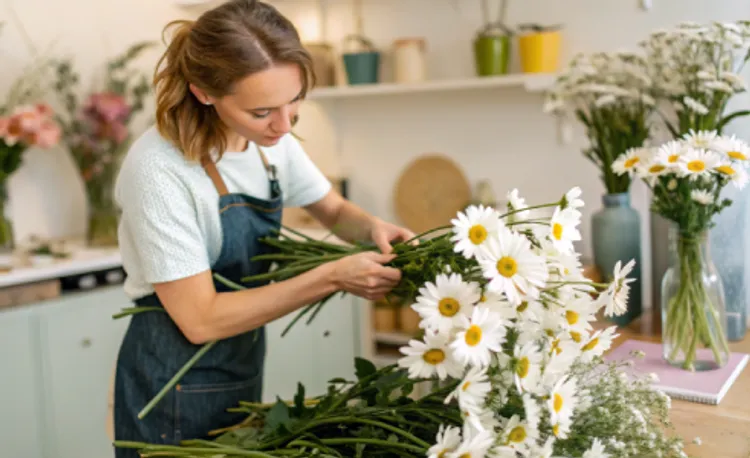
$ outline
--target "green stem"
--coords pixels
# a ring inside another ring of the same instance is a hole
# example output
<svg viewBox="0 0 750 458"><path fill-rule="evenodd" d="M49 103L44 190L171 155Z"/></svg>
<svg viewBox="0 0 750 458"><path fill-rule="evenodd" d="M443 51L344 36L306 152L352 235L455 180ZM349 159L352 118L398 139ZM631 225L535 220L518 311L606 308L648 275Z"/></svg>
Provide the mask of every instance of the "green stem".
<svg viewBox="0 0 750 458"><path fill-rule="evenodd" d="M212 341L203 345L201 349L195 353L191 359L179 370L150 402L139 412L138 417L139 419L143 419L154 407L178 382L200 358L212 348L218 341ZM261 455L247 455L250 456L263 456Z"/></svg>
<svg viewBox="0 0 750 458"><path fill-rule="evenodd" d="M167 312L163 307L149 306L137 306L135 307L131 307L123 309L122 311L118 313L113 315L113 319L117 319L136 314L144 312L155 311Z"/></svg>
<svg viewBox="0 0 750 458"><path fill-rule="evenodd" d="M408 444L377 439L367 438L331 438L327 439L320 439L320 442L327 445L365 444L374 445L379 447L390 448L398 448L413 451L419 453L425 453L427 449Z"/></svg>

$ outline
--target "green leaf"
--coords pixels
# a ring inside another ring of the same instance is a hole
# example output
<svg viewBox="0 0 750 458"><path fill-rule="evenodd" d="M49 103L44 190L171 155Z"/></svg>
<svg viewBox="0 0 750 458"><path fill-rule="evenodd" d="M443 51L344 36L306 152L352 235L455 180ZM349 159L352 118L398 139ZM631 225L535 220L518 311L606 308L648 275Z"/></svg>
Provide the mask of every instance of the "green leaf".
<svg viewBox="0 0 750 458"><path fill-rule="evenodd" d="M296 416L301 417L306 409L305 402L305 388L302 383L298 383L298 387L297 392L294 398L295 411Z"/></svg>
<svg viewBox="0 0 750 458"><path fill-rule="evenodd" d="M358 379L361 380L374 374L377 370L376 366L368 360L360 357L356 357L355 360L355 372Z"/></svg>
<svg viewBox="0 0 750 458"><path fill-rule="evenodd" d="M288 406L282 400L277 398L277 402L270 409L266 418L266 427L272 431L287 429L290 422L290 414Z"/></svg>

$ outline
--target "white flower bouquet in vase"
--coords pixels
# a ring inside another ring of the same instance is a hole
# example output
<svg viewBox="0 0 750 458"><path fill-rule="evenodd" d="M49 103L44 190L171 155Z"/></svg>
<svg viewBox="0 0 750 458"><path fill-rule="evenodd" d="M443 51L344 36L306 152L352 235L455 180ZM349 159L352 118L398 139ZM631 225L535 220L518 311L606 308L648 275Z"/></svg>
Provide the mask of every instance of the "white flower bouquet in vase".
<svg viewBox="0 0 750 458"><path fill-rule="evenodd" d="M635 53L623 52L580 54L573 58L547 95L545 111L560 117L575 117L583 126L588 141L582 152L595 166L602 180L606 192L602 198L603 207L592 215L591 232L594 264L603 275L610 273L618 262L622 264L632 259L636 261L632 276L634 280L633 292L627 313L612 320L619 325L625 325L642 314L641 247L641 218L630 202L631 176L618 174L617 167L622 157L629 160L635 156L650 136L652 115L655 111L655 101L651 94L652 84L644 57Z"/></svg>
<svg viewBox="0 0 750 458"><path fill-rule="evenodd" d="M727 363L729 352L726 333L725 300L722 283L711 258L707 234L713 224L712 218L732 203L719 197L723 188L730 183L742 189L748 181L747 166L750 149L746 143L734 137L719 136L714 130L687 133L682 139L669 141L658 148L644 150L638 160L624 166L624 174L636 175L643 179L653 191L651 211L670 221L671 225L669 232L670 265L662 279L661 292L663 357L670 363L688 370L709 370L721 367Z"/></svg>

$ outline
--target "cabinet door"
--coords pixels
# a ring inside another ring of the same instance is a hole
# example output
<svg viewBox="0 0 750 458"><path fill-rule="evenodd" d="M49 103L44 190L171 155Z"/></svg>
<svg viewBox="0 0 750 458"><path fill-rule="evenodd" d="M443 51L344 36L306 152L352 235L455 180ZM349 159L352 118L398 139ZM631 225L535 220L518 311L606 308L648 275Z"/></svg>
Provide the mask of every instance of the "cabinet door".
<svg viewBox="0 0 750 458"><path fill-rule="evenodd" d="M26 308L0 312L0 377L0 455L10 457L21 457L38 458L42 456L41 443L40 413L41 403L38 396L40 379L38 361L38 348L33 317Z"/></svg>
<svg viewBox="0 0 750 458"><path fill-rule="evenodd" d="M46 424L46 439L50 451L55 451L47 458L93 458L113 456L113 450L105 429L108 408L107 396L119 346L127 326L128 318L113 320L112 315L131 304L119 285L71 295L44 307L40 311L40 331L43 357Z"/></svg>
<svg viewBox="0 0 750 458"><path fill-rule="evenodd" d="M330 300L310 324L306 323L307 315L298 321L285 336L281 338L281 332L296 317L296 312L276 320L267 326L268 344L264 385L264 402L273 402L277 396L283 399L292 399L297 389L298 381L304 385L308 397L325 393L328 380L335 377L353 378L354 370L354 357L358 350L358 316L356 307L359 303L357 299L347 295Z"/></svg>

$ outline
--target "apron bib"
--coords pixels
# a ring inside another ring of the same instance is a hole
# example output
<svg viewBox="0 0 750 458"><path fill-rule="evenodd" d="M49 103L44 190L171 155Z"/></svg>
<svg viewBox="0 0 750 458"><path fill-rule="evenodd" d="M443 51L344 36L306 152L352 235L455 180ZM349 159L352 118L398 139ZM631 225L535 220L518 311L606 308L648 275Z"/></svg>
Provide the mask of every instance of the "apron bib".
<svg viewBox="0 0 750 458"><path fill-rule="evenodd" d="M240 401L261 402L266 341L264 327L220 341L188 371L177 386L166 395L144 419L138 420L137 414L200 348L187 340L166 312L147 312L133 315L118 354L115 381L114 409L115 439L125 441L135 441L160 444L178 444L181 440L207 438L209 431L234 425L242 421L247 414L226 412L228 408L236 407ZM257 240L280 228L283 203L275 168L257 148L269 176L270 200L265 200L238 193L229 193L214 163L209 160L202 163L219 194L219 209L222 228L222 249L211 271L237 283L244 277L269 271L270 261L254 262L249 260L254 256L271 252L271 248ZM139 306L163 306L155 293L134 301ZM116 449L115 458L138 458L137 451L130 449ZM217 293L232 290L214 279ZM243 286L254 287L264 284L259 282Z"/></svg>

